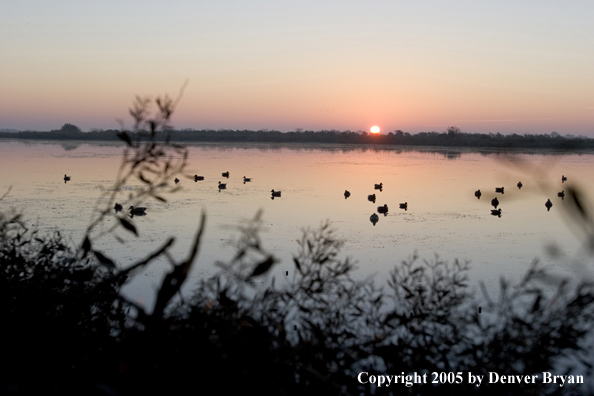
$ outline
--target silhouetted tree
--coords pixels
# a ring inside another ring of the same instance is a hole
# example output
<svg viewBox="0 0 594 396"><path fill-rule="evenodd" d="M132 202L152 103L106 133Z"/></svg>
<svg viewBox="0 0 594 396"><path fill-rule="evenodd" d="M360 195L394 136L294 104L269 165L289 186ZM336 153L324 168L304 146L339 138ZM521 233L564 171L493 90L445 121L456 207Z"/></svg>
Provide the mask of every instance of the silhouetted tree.
<svg viewBox="0 0 594 396"><path fill-rule="evenodd" d="M461 129L455 126L449 126L446 130L446 132L450 138L456 137L462 133Z"/></svg>
<svg viewBox="0 0 594 396"><path fill-rule="evenodd" d="M60 132L81 132L80 128L79 127L75 125L70 123L66 123L60 128Z"/></svg>

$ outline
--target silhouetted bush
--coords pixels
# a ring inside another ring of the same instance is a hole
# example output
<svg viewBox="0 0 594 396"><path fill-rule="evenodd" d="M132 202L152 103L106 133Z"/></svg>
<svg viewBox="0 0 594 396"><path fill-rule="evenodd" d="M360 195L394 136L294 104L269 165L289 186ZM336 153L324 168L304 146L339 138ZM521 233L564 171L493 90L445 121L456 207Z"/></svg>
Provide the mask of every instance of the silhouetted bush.
<svg viewBox="0 0 594 396"><path fill-rule="evenodd" d="M59 234L41 236L34 232L26 232L17 219L2 218L0 233L2 336L7 342L2 355L5 371L4 389L20 394L154 393L187 394L217 386L225 393L257 391L261 394L372 394L372 385L358 383L357 376L362 371L378 374L457 372L486 375L490 372L524 375L556 370L558 359L567 355L578 360L587 358L584 342L593 322L594 285L586 282L574 287L562 281L555 293L546 292L547 272L535 265L515 287L502 280L500 299L483 303L483 314L478 314L478 299L467 289L467 264L433 261L421 262L415 257L398 264L390 274L389 291L378 290L371 280L357 281L351 278L353 263L339 257L340 243L327 225L304 233L293 261L295 275L286 287L278 288L271 282L251 282L265 275L276 260L263 250L257 236L258 218L244 232L237 256L210 279L201 279L190 296L171 302L182 283L164 281L157 294L170 302L149 314L119 295L129 272L103 265L96 256L85 256L66 247ZM457 393L504 394L542 394L545 386L528 384L474 387L466 382L451 386ZM385 389L396 393L425 394L442 393L446 385L416 384L410 388L397 384ZM168 278L176 278L177 265ZM581 389L566 387L570 393Z"/></svg>

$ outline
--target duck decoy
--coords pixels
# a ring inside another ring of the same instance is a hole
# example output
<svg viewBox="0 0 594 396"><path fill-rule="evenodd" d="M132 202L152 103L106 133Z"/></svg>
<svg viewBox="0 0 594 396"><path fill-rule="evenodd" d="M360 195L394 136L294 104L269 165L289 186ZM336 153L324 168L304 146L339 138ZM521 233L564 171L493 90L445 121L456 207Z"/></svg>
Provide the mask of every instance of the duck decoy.
<svg viewBox="0 0 594 396"><path fill-rule="evenodd" d="M374 189L379 190L381 191L383 187L383 183L378 183L380 184L374 184Z"/></svg>
<svg viewBox="0 0 594 396"><path fill-rule="evenodd" d="M492 207L493 205L496 209L499 204L499 202L497 198L496 197L492 199L491 203Z"/></svg>
<svg viewBox="0 0 594 396"><path fill-rule="evenodd" d="M177 177L174 179L175 184L177 185L180 181Z"/></svg>
<svg viewBox="0 0 594 396"><path fill-rule="evenodd" d="M222 174L222 178L223 177L229 178L229 171L225 172L223 172Z"/></svg>
<svg viewBox="0 0 594 396"><path fill-rule="evenodd" d="M367 198L368 200L369 201L375 203L376 199L376 195L374 194L370 195L369 194Z"/></svg>
<svg viewBox="0 0 594 396"><path fill-rule="evenodd" d="M219 190L223 189L226 189L226 183L221 183L219 180L218 184L218 188Z"/></svg>
<svg viewBox="0 0 594 396"><path fill-rule="evenodd" d="M388 208L387 204L382 205L384 206L379 206L377 209L378 213L380 213L387 214L388 212Z"/></svg>
<svg viewBox="0 0 594 396"><path fill-rule="evenodd" d="M567 181L567 176L566 178L563 174L561 179L563 184L565 181Z"/></svg>
<svg viewBox="0 0 594 396"><path fill-rule="evenodd" d="M550 210L553 205L551 201L550 200L549 198L546 203L545 204L545 205L547 209L547 211L551 211Z"/></svg>
<svg viewBox="0 0 594 396"><path fill-rule="evenodd" d="M200 176L196 175L194 176L194 180L195 182L199 181L204 180L204 176Z"/></svg>
<svg viewBox="0 0 594 396"><path fill-rule="evenodd" d="M370 221L373 223L374 227L379 220L379 216L375 213L373 213L370 217Z"/></svg>
<svg viewBox="0 0 594 396"><path fill-rule="evenodd" d="M248 177L243 176L243 183L245 184L247 182L251 182L251 178L246 178Z"/></svg>
<svg viewBox="0 0 594 396"><path fill-rule="evenodd" d="M474 196L478 198L479 200L482 194L480 190L480 189L476 191L475 190Z"/></svg>
<svg viewBox="0 0 594 396"><path fill-rule="evenodd" d="M130 214L131 216L138 215L136 216L141 216L146 215L146 207L137 207L131 206L129 208Z"/></svg>
<svg viewBox="0 0 594 396"><path fill-rule="evenodd" d="M565 195L564 193L564 190L562 190L562 191L558 193L558 197L562 198L563 201Z"/></svg>
<svg viewBox="0 0 594 396"><path fill-rule="evenodd" d="M277 197L281 197L281 191L275 191L273 188L271 191L271 196L272 198Z"/></svg>
<svg viewBox="0 0 594 396"><path fill-rule="evenodd" d="M64 181L65 183L71 180L71 177L66 175L65 173L64 177Z"/></svg>
<svg viewBox="0 0 594 396"><path fill-rule="evenodd" d="M115 202L114 209L116 213L120 212L123 208L121 204L117 203L116 204Z"/></svg>
<svg viewBox="0 0 594 396"><path fill-rule="evenodd" d="M496 187L495 190L496 193L499 193L504 194L504 187L499 187L501 188Z"/></svg>
<svg viewBox="0 0 594 396"><path fill-rule="evenodd" d="M349 196L350 198L351 193L347 190L345 190L344 195L344 196L346 200Z"/></svg>
<svg viewBox="0 0 594 396"><path fill-rule="evenodd" d="M407 202L403 203L400 203L399 206L400 209L404 209L406 212L407 208Z"/></svg>
<svg viewBox="0 0 594 396"><path fill-rule="evenodd" d="M500 207L499 209L495 210L491 210L491 215L501 217L501 211L502 211Z"/></svg>
<svg viewBox="0 0 594 396"><path fill-rule="evenodd" d="M517 184L518 189L521 189L523 185L521 181L520 180Z"/></svg>

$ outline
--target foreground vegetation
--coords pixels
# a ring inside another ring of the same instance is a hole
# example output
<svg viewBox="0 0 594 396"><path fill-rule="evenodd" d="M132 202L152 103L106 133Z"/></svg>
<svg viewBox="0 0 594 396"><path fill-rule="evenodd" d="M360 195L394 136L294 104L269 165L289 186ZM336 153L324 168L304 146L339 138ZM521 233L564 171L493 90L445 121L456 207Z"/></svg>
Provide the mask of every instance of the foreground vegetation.
<svg viewBox="0 0 594 396"><path fill-rule="evenodd" d="M241 228L241 236L236 242L236 255L230 262L220 264L215 276L198 281L192 294L181 296L179 292L199 254L201 236L207 222L204 214L186 259L176 261L169 252L173 237L126 269L95 247L99 238L118 238L122 231L132 237L138 232L132 218L112 210L117 192L134 178L144 185L128 201L131 205L146 197L162 200L172 191L162 182L184 171L187 152L183 147L155 138L167 125L174 103L166 99L158 102L160 112L149 120L145 103L140 102L133 108L138 134L117 133L126 145L124 159L113 189L105 190L94 216L79 247L69 246L58 232L46 236L27 228L18 214L0 213L0 304L3 372L0 387L5 394L188 394L209 393L282 395L442 394L450 388L458 394L588 394L593 390L586 384L489 384L484 380L480 387L468 382L468 374L538 375L541 383L542 371L560 375L580 369L588 382L593 363L587 345L594 320L594 283L585 280L577 283L549 276L536 262L521 280L512 283L502 280L498 297L472 295L468 287L468 265L461 262L423 261L414 256L397 264L390 273L387 290L378 289L372 279L356 280L351 276L356 265L339 254L342 243L328 224L304 231L294 253L292 277L286 286L278 288L268 275L277 260L259 238L261 214ZM165 258L171 265L156 293L154 306L146 309L127 299L120 291L141 270L159 258ZM578 224L591 236L593 222L577 191L568 189L567 197ZM380 389L370 382L371 375L396 375L427 374L427 383L383 385ZM464 382L450 384L446 373L463 373ZM432 373L445 373L443 384L432 384Z"/></svg>
<svg viewBox="0 0 594 396"><path fill-rule="evenodd" d="M194 129L157 131L155 138L159 141L170 139L180 142L261 142L284 143L334 143L384 145L464 147L477 147L500 148L576 150L594 148L594 139L563 136L555 133L535 135L531 134L520 135L516 134L504 135L499 133L493 134L465 133L456 127L450 127L444 132L423 132L412 134L401 131L397 131L376 135L361 131L306 131L300 130L289 132L285 132L262 130L257 131L249 130L192 130ZM98 130L87 132L83 132L77 127L71 124L65 124L61 129L48 132L39 132L29 131L14 133L0 132L0 138L23 139L68 140L80 140L101 141L118 140L119 130ZM133 137L134 133L127 132Z"/></svg>

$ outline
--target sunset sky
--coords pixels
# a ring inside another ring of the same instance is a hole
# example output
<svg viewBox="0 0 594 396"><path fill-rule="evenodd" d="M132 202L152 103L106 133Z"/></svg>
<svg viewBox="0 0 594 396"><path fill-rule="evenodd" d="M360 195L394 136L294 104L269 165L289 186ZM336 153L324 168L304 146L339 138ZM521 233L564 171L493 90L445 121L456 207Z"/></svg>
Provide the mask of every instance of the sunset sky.
<svg viewBox="0 0 594 396"><path fill-rule="evenodd" d="M304 129L366 130L378 124L384 133L398 129L413 133L423 131L441 131L453 124L465 132L540 133L583 134L594 138L594 2L590 0L551 1L543 0L452 1L434 0L406 1L271 1L265 0L139 1L3 0L0 8L0 128L42 130L57 129L66 122L77 124L82 130L119 128L117 118L131 124L127 111L135 96L176 95L187 79L188 85L172 121L175 128L218 129L269 129L285 131Z"/></svg>

